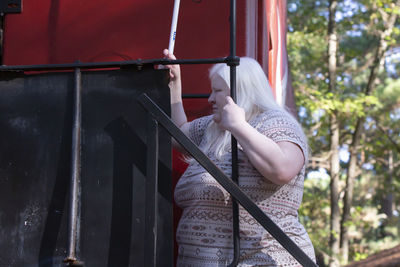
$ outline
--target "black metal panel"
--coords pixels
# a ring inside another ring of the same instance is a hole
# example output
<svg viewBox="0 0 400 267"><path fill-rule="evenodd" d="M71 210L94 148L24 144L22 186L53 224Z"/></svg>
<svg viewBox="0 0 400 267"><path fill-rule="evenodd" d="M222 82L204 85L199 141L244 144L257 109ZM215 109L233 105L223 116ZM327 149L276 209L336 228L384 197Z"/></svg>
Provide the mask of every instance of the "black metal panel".
<svg viewBox="0 0 400 267"><path fill-rule="evenodd" d="M3 72L0 76L0 249L0 266L62 266L67 253L68 233L68 197L70 182L74 73L56 73L25 76L21 74ZM155 71L149 68L139 71L127 70L82 72L82 113L81 226L80 230L81 240L76 253L86 266L144 266L145 252L145 200L147 137L146 131L147 113L137 102L136 97L145 91L169 114L169 90L167 84L167 70ZM158 251L157 260L165 266L173 266L172 188L171 181L171 161L170 138L164 129L160 127L158 167L159 179L157 195L159 211L157 215L157 223L162 239L157 245Z"/></svg>

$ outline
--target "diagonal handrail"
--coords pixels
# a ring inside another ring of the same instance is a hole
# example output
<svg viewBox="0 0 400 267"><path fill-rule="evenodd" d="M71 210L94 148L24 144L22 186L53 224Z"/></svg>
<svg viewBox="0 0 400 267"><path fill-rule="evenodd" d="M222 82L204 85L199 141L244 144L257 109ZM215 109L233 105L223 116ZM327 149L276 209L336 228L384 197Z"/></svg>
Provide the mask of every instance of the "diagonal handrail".
<svg viewBox="0 0 400 267"><path fill-rule="evenodd" d="M137 100L166 130L175 140L217 180L231 195L235 199L239 202L244 209L279 242L298 262L304 266L317 266L280 228L239 188L235 183L224 174L222 170L215 165L194 143L190 140L154 102L144 93L139 96Z"/></svg>

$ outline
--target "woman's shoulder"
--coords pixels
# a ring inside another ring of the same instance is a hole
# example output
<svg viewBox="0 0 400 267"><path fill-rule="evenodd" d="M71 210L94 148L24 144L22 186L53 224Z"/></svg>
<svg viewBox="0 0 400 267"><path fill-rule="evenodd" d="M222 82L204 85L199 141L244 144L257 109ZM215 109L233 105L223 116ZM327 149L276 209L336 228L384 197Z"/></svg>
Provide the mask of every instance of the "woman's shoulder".
<svg viewBox="0 0 400 267"><path fill-rule="evenodd" d="M256 125L263 124L272 124L278 126L281 124L283 125L290 124L300 126L297 120L291 115L286 111L278 109L269 109L271 110L267 110L260 113L255 117L253 121Z"/></svg>
<svg viewBox="0 0 400 267"><path fill-rule="evenodd" d="M251 124L259 131L265 134L270 135L275 135L279 133L290 136L296 136L300 139L306 140L303 130L300 124L295 117L294 117L285 110L279 110L268 110L263 112L259 114Z"/></svg>
<svg viewBox="0 0 400 267"><path fill-rule="evenodd" d="M208 115L200 117L199 117L191 121L190 124L195 125L198 127L201 126L199 127L206 126L204 127L208 126L208 124L212 121L213 115Z"/></svg>
<svg viewBox="0 0 400 267"><path fill-rule="evenodd" d="M287 141L294 143L300 146L302 149L306 158L308 157L308 152L307 139L305 135L299 122L291 115L287 112L283 110L268 110L259 114L254 122L253 126L260 132L270 138L276 142Z"/></svg>
<svg viewBox="0 0 400 267"><path fill-rule="evenodd" d="M203 116L191 121L189 124L189 138L193 141L199 146L204 135L206 129L212 120L213 115L209 115L207 116Z"/></svg>

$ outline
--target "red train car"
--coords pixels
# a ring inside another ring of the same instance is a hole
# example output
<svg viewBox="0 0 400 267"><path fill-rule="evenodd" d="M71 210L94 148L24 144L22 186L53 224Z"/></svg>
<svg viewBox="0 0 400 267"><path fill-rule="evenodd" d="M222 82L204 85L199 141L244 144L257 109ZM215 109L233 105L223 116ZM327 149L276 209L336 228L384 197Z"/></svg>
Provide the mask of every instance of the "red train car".
<svg viewBox="0 0 400 267"><path fill-rule="evenodd" d="M2 65L27 65L73 63L78 61L87 63L92 62L109 62L140 59L154 59L162 57L162 50L168 46L173 6L173 1L158 0L108 1L103 0L93 1L70 1L56 0L22 1L9 0L8 7L22 7L21 12L5 14L3 24ZM255 57L260 63L268 75L278 101L293 107L293 99L288 70L285 35L286 35L286 1L269 0L249 0L237 2L237 55ZM229 56L229 1L189 0L181 0L175 50L175 55L181 59L215 58ZM208 71L210 65L186 65L182 67L183 94L207 94L209 90ZM210 112L205 98L185 98L184 103L187 110L189 119ZM174 153L173 175L175 182L186 166L180 161L178 153ZM175 210L175 221L179 216L179 211Z"/></svg>

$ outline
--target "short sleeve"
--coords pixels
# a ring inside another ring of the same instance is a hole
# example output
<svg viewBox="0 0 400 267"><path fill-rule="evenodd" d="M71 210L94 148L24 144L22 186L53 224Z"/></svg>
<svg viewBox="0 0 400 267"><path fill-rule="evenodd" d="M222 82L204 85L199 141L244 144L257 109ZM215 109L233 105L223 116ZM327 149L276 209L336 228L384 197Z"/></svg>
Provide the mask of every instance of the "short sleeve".
<svg viewBox="0 0 400 267"><path fill-rule="evenodd" d="M212 115L209 116L201 117L190 122L189 123L189 138L198 146L199 146L203 138L205 131L212 119Z"/></svg>
<svg viewBox="0 0 400 267"><path fill-rule="evenodd" d="M302 149L306 162L308 161L308 151L307 140L303 132L299 123L294 118L282 111L276 110L268 111L263 113L258 116L255 123L255 127L258 131L266 136L276 142L288 141L296 144Z"/></svg>

